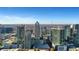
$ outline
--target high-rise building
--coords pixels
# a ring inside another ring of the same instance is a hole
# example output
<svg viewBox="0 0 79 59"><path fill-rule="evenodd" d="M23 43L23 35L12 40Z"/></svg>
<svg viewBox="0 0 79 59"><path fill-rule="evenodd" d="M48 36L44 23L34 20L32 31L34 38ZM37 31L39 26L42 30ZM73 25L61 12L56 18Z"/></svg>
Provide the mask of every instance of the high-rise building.
<svg viewBox="0 0 79 59"><path fill-rule="evenodd" d="M40 35L41 37L40 32L40 25L38 21L35 23L35 40L36 38L35 43L35 48L39 48L38 47L40 43Z"/></svg>
<svg viewBox="0 0 79 59"><path fill-rule="evenodd" d="M52 34L52 45L53 43L56 47L56 45L60 45L60 29L58 28L51 28Z"/></svg>
<svg viewBox="0 0 79 59"><path fill-rule="evenodd" d="M75 26L76 34L74 40L75 45L78 46L79 46L79 24L76 24Z"/></svg>
<svg viewBox="0 0 79 59"><path fill-rule="evenodd" d="M74 35L73 37L75 30L74 25L72 24L70 25L66 25L64 28L64 43L67 44L73 44L74 39Z"/></svg>
<svg viewBox="0 0 79 59"><path fill-rule="evenodd" d="M64 29L64 40L65 40L69 39L67 38L70 37L70 25L66 25Z"/></svg>
<svg viewBox="0 0 79 59"><path fill-rule="evenodd" d="M60 43L63 44L64 42L64 29L61 29L60 32Z"/></svg>
<svg viewBox="0 0 79 59"><path fill-rule="evenodd" d="M77 35L78 33L79 35L79 24L76 24L75 27Z"/></svg>
<svg viewBox="0 0 79 59"><path fill-rule="evenodd" d="M25 33L24 45L25 50L26 49L30 49L31 47L31 31L29 30L28 29Z"/></svg>
<svg viewBox="0 0 79 59"><path fill-rule="evenodd" d="M21 47L23 48L23 42L25 38L25 25L18 25L17 28L17 32L16 36L17 38L17 42L18 48Z"/></svg>
<svg viewBox="0 0 79 59"><path fill-rule="evenodd" d="M38 38L40 37L40 25L38 21L35 23L35 37Z"/></svg>

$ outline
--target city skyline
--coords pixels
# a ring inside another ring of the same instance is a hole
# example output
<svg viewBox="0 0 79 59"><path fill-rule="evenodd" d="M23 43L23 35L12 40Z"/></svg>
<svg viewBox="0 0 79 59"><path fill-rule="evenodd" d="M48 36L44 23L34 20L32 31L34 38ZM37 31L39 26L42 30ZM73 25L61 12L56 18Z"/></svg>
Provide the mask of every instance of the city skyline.
<svg viewBox="0 0 79 59"><path fill-rule="evenodd" d="M79 8L77 7L72 7L74 8L70 7L1 7L0 10L0 24L33 24L37 21L41 24L79 24L78 20L79 18Z"/></svg>
<svg viewBox="0 0 79 59"><path fill-rule="evenodd" d="M79 24L75 24L71 25L70 24L64 25L66 24L62 25L54 25L52 24L51 26L46 24L47 25L43 24L45 25L39 25L41 24L37 21L34 25L35 26L31 25L22 24L18 25L16 24L12 26L11 24L7 25L0 25L0 50L2 51L6 51L4 50L9 51L13 50L16 51L28 51L30 50L33 51L31 50L36 51L41 51L43 49L45 51L79 51Z"/></svg>

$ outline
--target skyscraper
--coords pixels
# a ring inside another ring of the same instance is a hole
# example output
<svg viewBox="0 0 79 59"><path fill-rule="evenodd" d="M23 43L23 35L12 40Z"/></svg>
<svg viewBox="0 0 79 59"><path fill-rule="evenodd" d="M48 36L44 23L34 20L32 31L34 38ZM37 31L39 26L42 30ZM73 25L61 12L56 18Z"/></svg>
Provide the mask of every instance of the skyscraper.
<svg viewBox="0 0 79 59"><path fill-rule="evenodd" d="M31 47L31 31L30 30L26 30L25 33L24 45L25 50L26 49L30 49Z"/></svg>
<svg viewBox="0 0 79 59"><path fill-rule="evenodd" d="M76 46L79 46L79 24L76 24L75 27L76 31L76 35L74 41Z"/></svg>
<svg viewBox="0 0 79 59"><path fill-rule="evenodd" d="M66 25L64 29L64 42L65 40L64 44L65 42L68 46L68 44L73 44L74 37L73 39L74 31L74 25L72 24L70 25Z"/></svg>
<svg viewBox="0 0 79 59"><path fill-rule="evenodd" d="M70 35L70 25L66 25L64 29L64 40L67 40Z"/></svg>
<svg viewBox="0 0 79 59"><path fill-rule="evenodd" d="M60 43L63 44L64 42L64 29L61 29L60 32Z"/></svg>
<svg viewBox="0 0 79 59"><path fill-rule="evenodd" d="M35 37L38 38L40 37L40 25L38 21L35 23Z"/></svg>
<svg viewBox="0 0 79 59"><path fill-rule="evenodd" d="M17 38L17 42L18 48L21 47L23 47L23 42L25 38L25 25L18 25L17 28L17 35L16 33Z"/></svg>
<svg viewBox="0 0 79 59"><path fill-rule="evenodd" d="M58 28L51 28L52 34L52 45L53 43L56 47L56 45L60 45L60 29Z"/></svg>
<svg viewBox="0 0 79 59"><path fill-rule="evenodd" d="M35 40L36 38L35 43L35 48L39 48L38 47L40 43L40 25L38 21L35 23Z"/></svg>

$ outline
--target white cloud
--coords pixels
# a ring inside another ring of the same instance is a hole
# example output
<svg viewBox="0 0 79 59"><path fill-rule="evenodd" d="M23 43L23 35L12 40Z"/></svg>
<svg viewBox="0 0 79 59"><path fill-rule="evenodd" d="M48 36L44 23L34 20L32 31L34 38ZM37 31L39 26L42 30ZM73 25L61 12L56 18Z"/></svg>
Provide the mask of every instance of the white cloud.
<svg viewBox="0 0 79 59"><path fill-rule="evenodd" d="M0 15L0 24L35 24L36 20L37 21L41 24L50 24L51 23L50 20L46 20L42 19L44 20L38 18L35 16L28 17L24 17L12 16L8 16Z"/></svg>
<svg viewBox="0 0 79 59"><path fill-rule="evenodd" d="M28 24L35 23L36 20L32 17L23 17L11 16L0 16L0 24Z"/></svg>
<svg viewBox="0 0 79 59"><path fill-rule="evenodd" d="M79 25L79 22L76 20L72 19L72 21L67 19L68 20L64 19L62 20L54 19L48 20L50 19L40 19L34 16L28 17L24 17L12 16L8 16L0 15L0 24L35 24L36 21L39 21L40 24L77 24L78 23Z"/></svg>

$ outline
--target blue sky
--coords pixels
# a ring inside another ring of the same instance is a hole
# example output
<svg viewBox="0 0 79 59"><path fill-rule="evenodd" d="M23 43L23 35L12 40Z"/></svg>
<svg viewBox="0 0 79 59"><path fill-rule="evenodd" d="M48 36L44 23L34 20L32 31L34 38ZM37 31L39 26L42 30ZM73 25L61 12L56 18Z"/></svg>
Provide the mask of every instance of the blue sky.
<svg viewBox="0 0 79 59"><path fill-rule="evenodd" d="M33 24L37 21L39 21L39 23L44 24L72 24L79 23L79 8L75 7L14 7L16 8L12 7L5 7L7 8L3 7L5 8L0 7L0 23L3 24Z"/></svg>

